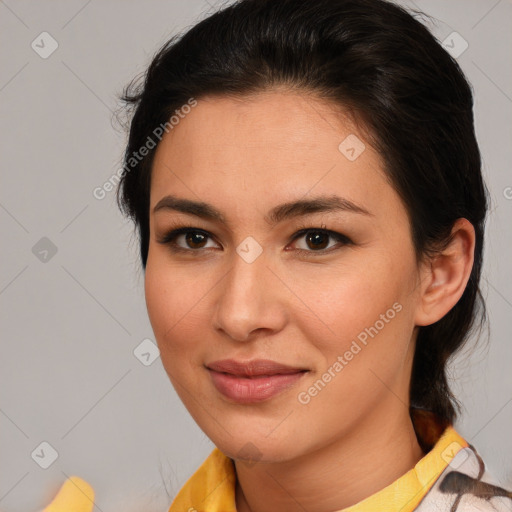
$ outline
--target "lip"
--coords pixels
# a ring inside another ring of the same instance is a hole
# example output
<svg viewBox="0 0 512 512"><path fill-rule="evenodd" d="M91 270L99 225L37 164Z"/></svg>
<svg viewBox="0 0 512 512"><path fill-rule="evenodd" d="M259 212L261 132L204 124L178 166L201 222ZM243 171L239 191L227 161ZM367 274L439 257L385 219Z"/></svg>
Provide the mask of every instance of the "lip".
<svg viewBox="0 0 512 512"><path fill-rule="evenodd" d="M210 373L213 383L219 392L232 401L239 403L253 403L268 400L287 389L296 384L308 370L303 368L294 367L278 363L274 361L261 359L244 362L240 362L232 359L211 362L206 367Z"/></svg>

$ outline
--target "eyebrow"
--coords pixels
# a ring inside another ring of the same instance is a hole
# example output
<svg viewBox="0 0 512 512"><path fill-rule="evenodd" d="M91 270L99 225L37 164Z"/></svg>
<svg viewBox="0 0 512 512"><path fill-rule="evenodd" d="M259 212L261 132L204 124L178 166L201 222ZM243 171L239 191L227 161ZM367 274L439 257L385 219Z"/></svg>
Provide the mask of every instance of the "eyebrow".
<svg viewBox="0 0 512 512"><path fill-rule="evenodd" d="M264 219L271 226L288 219L304 216L320 212L328 212L341 211L348 212L370 216L374 215L363 207L347 199L334 195L329 196L320 196L306 200L300 200L284 203L272 208ZM221 212L211 205L207 203L194 201L170 195L167 195L160 200L153 209L153 213L163 210L171 210L193 215L205 219L219 222L228 225L226 218Z"/></svg>

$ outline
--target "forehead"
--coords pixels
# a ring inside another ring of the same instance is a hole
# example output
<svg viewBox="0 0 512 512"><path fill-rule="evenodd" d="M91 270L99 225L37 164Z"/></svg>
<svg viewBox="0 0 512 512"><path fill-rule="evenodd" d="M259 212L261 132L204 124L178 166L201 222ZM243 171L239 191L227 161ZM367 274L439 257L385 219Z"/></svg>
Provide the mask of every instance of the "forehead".
<svg viewBox="0 0 512 512"><path fill-rule="evenodd" d="M154 159L151 184L151 209L167 193L215 204L225 204L243 214L244 205L256 206L265 204L269 208L275 204L313 194L337 194L359 203L364 202L368 204L397 199L384 174L381 159L350 117L330 103L307 94L273 91L241 98L221 97L209 97L198 100L196 105L161 139Z"/></svg>
<svg viewBox="0 0 512 512"><path fill-rule="evenodd" d="M172 139L181 146L206 148L211 152L228 150L234 148L239 151L245 150L249 155L252 148L263 148L268 151L277 150L281 154L290 158L295 154L303 153L302 149L313 149L318 146L321 138L324 147L330 147L336 150L341 136L349 134L357 134L360 139L365 138L359 132L349 111L335 105L335 104L306 93L272 90L241 97L211 96L199 99L196 104L163 139Z"/></svg>

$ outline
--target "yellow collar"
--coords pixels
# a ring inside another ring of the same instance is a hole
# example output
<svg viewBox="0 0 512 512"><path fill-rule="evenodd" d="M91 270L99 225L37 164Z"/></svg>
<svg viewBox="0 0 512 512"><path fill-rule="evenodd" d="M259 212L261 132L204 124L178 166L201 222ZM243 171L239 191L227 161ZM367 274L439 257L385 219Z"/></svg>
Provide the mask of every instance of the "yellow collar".
<svg viewBox="0 0 512 512"><path fill-rule="evenodd" d="M468 446L467 442L456 432L452 426L448 426L433 447L414 467L391 484L360 502L338 512L372 512L376 510L386 510L386 512L409 512L414 510L458 451ZM236 475L233 461L216 447L208 457L181 489L170 507L169 512L236 512L235 493Z"/></svg>

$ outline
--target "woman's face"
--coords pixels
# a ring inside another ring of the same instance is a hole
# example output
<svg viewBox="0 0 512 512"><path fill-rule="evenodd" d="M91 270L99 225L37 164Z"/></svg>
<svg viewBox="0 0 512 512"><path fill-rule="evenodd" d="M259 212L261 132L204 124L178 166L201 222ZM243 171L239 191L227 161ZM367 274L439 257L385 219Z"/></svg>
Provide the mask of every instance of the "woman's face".
<svg viewBox="0 0 512 512"><path fill-rule="evenodd" d="M241 100L213 97L201 99L159 143L153 164L150 199L150 242L145 278L146 303L163 364L176 390L198 425L222 451L232 458L267 461L290 460L357 432L379 431L379 420L390 414L408 415L408 393L414 342L419 277L407 213L400 198L384 176L381 159L351 123L337 114L329 104L307 95L274 90ZM204 203L209 208L183 210L176 200ZM182 226L188 229L170 239L165 236ZM273 364L247 365L256 360L271 360ZM303 201L303 206L279 207ZM218 367L214 363L225 360L232 361Z"/></svg>

